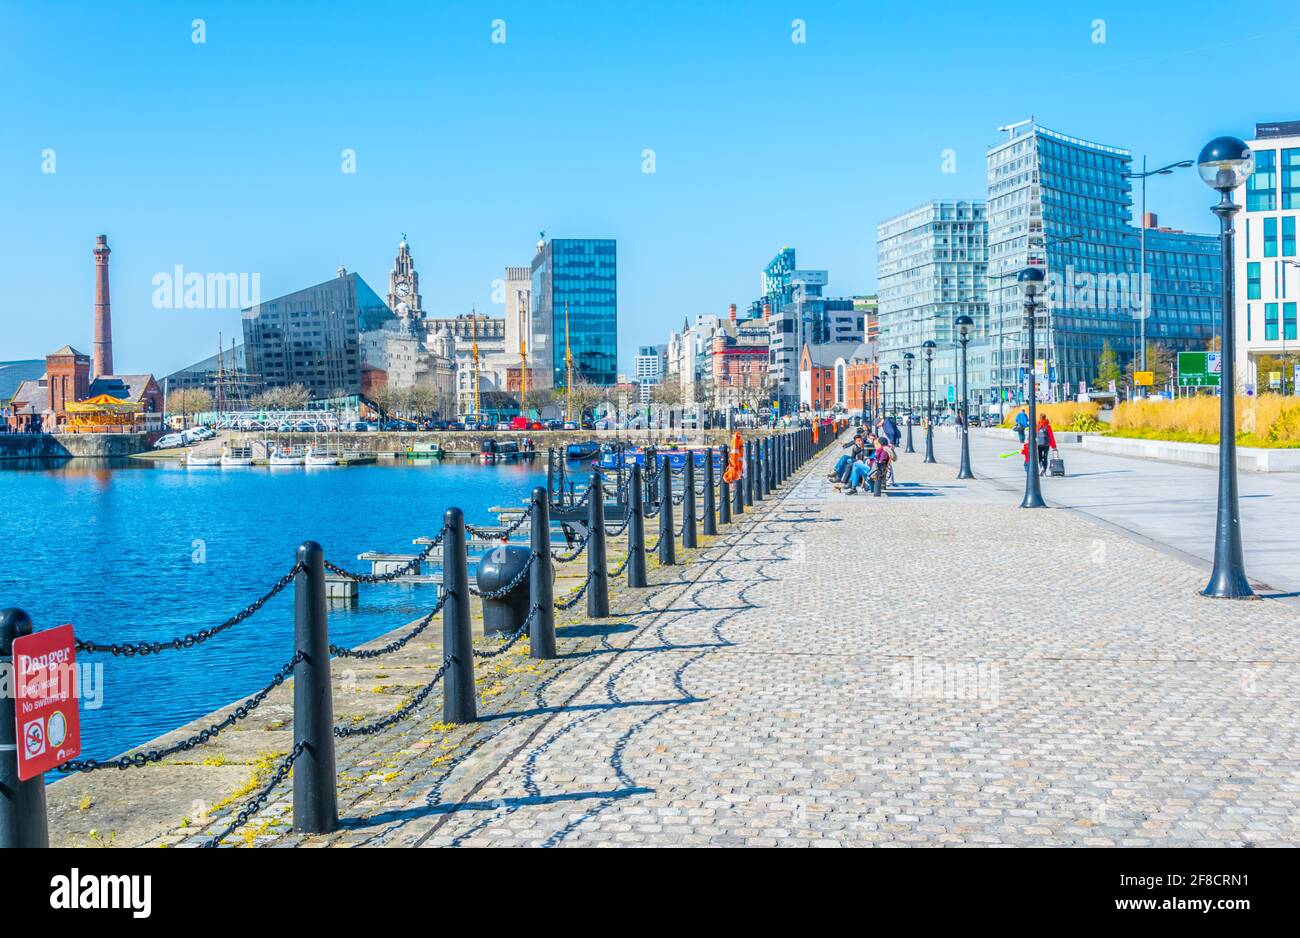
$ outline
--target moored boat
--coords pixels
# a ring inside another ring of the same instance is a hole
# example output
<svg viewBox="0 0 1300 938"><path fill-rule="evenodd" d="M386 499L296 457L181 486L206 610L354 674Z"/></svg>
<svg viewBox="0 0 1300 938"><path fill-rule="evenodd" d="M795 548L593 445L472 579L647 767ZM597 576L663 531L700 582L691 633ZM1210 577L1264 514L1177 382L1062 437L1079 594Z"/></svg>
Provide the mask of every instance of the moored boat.
<svg viewBox="0 0 1300 938"><path fill-rule="evenodd" d="M305 452L304 461L305 465L309 467L320 466L336 466L339 462L339 457L337 453L331 450L309 446Z"/></svg>
<svg viewBox="0 0 1300 938"><path fill-rule="evenodd" d="M244 466L251 466L253 462L253 452L250 446L231 446L223 448L220 463L223 467Z"/></svg>

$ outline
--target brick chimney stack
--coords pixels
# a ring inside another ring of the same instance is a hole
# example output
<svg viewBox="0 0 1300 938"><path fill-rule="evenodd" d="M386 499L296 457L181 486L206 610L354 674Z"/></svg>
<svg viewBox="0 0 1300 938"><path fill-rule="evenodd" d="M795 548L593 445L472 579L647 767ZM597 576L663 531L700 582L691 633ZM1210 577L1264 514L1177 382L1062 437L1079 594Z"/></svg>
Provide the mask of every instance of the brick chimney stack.
<svg viewBox="0 0 1300 938"><path fill-rule="evenodd" d="M737 321L737 308L736 304L732 303L729 310L729 317L731 322L734 323Z"/></svg>
<svg viewBox="0 0 1300 938"><path fill-rule="evenodd" d="M96 266L95 308L94 319L93 364L90 377L92 381L99 376L114 374L112 350L111 311L108 270L108 262L111 251L107 244L106 235L97 235L96 245L93 250Z"/></svg>
<svg viewBox="0 0 1300 938"><path fill-rule="evenodd" d="M771 307L769 303L763 303L763 317L765 321L770 320L771 311Z"/></svg>
<svg viewBox="0 0 1300 938"><path fill-rule="evenodd" d="M1145 228L1152 229L1156 229L1159 227L1156 213L1150 212L1146 212L1143 218Z"/></svg>

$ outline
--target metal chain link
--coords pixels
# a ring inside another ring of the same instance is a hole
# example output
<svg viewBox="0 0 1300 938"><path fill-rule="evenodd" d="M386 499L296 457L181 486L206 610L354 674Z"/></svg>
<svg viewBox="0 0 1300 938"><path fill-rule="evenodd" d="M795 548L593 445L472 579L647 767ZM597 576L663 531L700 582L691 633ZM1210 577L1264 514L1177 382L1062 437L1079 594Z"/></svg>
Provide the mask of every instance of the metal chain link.
<svg viewBox="0 0 1300 938"><path fill-rule="evenodd" d="M508 651L522 636L528 632L534 619L541 608L540 605L534 604L530 609L529 614L521 625L502 643L497 647L491 650L473 650L473 657L481 659L488 659L496 657Z"/></svg>
<svg viewBox="0 0 1300 938"><path fill-rule="evenodd" d="M580 539L579 545L572 554L564 555L558 554L552 551L551 555L554 561L560 563L567 563L575 560L582 555L588 546L592 535L590 530L587 535Z"/></svg>
<svg viewBox="0 0 1300 938"><path fill-rule="evenodd" d="M534 505L530 504L520 517L499 532L492 532L467 523L465 527L467 533L474 537L478 537L482 539L506 539L517 530L531 517Z"/></svg>
<svg viewBox="0 0 1300 938"><path fill-rule="evenodd" d="M629 564L632 557L632 552L630 548L628 553L624 559L614 570L607 573L607 576L611 578L616 578L622 574Z"/></svg>
<svg viewBox="0 0 1300 938"><path fill-rule="evenodd" d="M532 551L527 562L509 583L497 589L488 591L481 591L471 585L468 590L472 595L484 599L494 600L503 598L513 591L527 576L537 557L536 553Z"/></svg>
<svg viewBox="0 0 1300 938"><path fill-rule="evenodd" d="M403 720L413 712L429 695L438 682L445 674L454 659L449 655L443 661L432 679L412 697L408 703L391 715L373 723L361 726L350 727L334 726L333 735L338 738L373 735Z"/></svg>
<svg viewBox="0 0 1300 938"><path fill-rule="evenodd" d="M76 651L89 653L104 652L123 657L145 656L167 650L176 650L192 648L245 620L257 612L271 599L290 585L297 573L304 569L303 563L295 563L293 567L273 585L269 591L236 614L218 625L166 641L103 644L89 640L76 640Z"/></svg>
<svg viewBox="0 0 1300 938"><path fill-rule="evenodd" d="M435 537L421 551L418 555L400 567L383 574L360 574L349 571L328 561L324 563L325 568L336 575L358 582L367 583L378 583L391 581L418 571L422 564L442 542L448 530L445 524Z"/></svg>
<svg viewBox="0 0 1300 938"><path fill-rule="evenodd" d="M627 528L630 522L630 512L628 517L624 519L623 523L619 527L612 529L607 527L605 531L606 537L616 537L622 534Z"/></svg>
<svg viewBox="0 0 1300 938"><path fill-rule="evenodd" d="M576 592L564 600L554 602L554 608L558 610L567 610L573 608L584 596L595 574L590 571L581 586Z"/></svg>
<svg viewBox="0 0 1300 938"><path fill-rule="evenodd" d="M434 618L444 608L448 593L442 590L433 609L423 618L421 622L406 635L389 643L381 648L369 650L357 650L331 644L329 648L331 654L344 658L371 659L394 652L401 649L413 639L428 628Z"/></svg>
<svg viewBox="0 0 1300 938"><path fill-rule="evenodd" d="M278 766L269 783L242 809L237 813L233 821L220 833L201 844L201 848L215 848L220 846L221 841L248 822L256 813L262 809L273 790L287 778L295 762L307 747L306 741L299 741Z"/></svg>
<svg viewBox="0 0 1300 938"><path fill-rule="evenodd" d="M237 707L221 721L184 740L161 749L150 750L103 761L93 759L69 761L60 766L60 770L67 772L89 772L106 768L126 769L143 767L179 752L191 750L210 741L226 729L245 718L255 710L275 688L281 686L298 664L306 658L305 654L299 651L277 671L268 684Z"/></svg>

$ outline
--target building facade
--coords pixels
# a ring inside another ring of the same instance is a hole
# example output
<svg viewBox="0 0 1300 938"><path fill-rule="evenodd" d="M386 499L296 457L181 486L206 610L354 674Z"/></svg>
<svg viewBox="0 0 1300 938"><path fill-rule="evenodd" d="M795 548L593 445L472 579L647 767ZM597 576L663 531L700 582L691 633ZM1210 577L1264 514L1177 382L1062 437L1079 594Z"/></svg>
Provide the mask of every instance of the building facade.
<svg viewBox="0 0 1300 938"><path fill-rule="evenodd" d="M341 268L335 278L243 310L243 345L249 371L257 375L263 386L274 387L302 384L317 398L357 393L361 390L361 368L360 333L380 329L396 319L390 308L360 277Z"/></svg>
<svg viewBox="0 0 1300 938"><path fill-rule="evenodd" d="M1297 252L1297 228L1300 223L1300 121L1259 124L1249 145L1255 154L1256 167L1243 188L1235 194L1235 201L1244 208L1235 221L1234 238L1236 372L1240 389L1254 393L1296 390L1295 351L1300 342L1297 319L1300 300L1300 256ZM1265 355L1273 360L1265 372L1258 367Z"/></svg>
<svg viewBox="0 0 1300 938"><path fill-rule="evenodd" d="M1007 138L988 149L988 272L991 302L989 330L994 392L1005 399L1023 400L1029 367L1022 295L1014 276L1029 264L1045 266L1049 287L1039 322L1035 367L1043 384L1040 394L1046 400L1069 398L1095 381L1103 348L1113 348L1122 366L1139 357L1143 316L1147 337L1170 350L1204 348L1210 339L1218 309L1218 250L1216 237L1175 232L1146 233L1146 278L1142 274L1142 231L1132 223L1132 156L1129 151L1053 131L1030 120L1006 127Z"/></svg>
<svg viewBox="0 0 1300 938"><path fill-rule="evenodd" d="M923 342L934 341L937 346L933 367L936 389L957 384L957 318L966 314L975 321L975 337L988 333L989 306L986 295L988 257L986 207L982 200L932 200L877 225L878 277L878 357L882 374L894 363L904 368L904 352L911 352L921 362ZM968 354L971 392L981 392L989 386L989 375L979 367L981 356Z"/></svg>
<svg viewBox="0 0 1300 938"><path fill-rule="evenodd" d="M536 348L529 359L549 363L551 387L564 387L568 381L568 353L572 353L573 380L608 386L617 383L617 261L616 242L612 239L542 239L531 267L531 331Z"/></svg>

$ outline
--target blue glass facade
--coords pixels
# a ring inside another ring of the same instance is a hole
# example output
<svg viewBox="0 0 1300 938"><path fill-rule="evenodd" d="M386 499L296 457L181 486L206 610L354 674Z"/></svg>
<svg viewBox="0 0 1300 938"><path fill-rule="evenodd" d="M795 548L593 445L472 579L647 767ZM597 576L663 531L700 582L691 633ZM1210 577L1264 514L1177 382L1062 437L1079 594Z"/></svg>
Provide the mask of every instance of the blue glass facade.
<svg viewBox="0 0 1300 938"><path fill-rule="evenodd" d="M566 310L568 322L568 349L572 351L574 380L601 385L614 385L617 380L617 276L616 243L614 239L553 239L543 245L532 265L532 302L530 314L536 354L552 363L554 388L567 385L566 344Z"/></svg>
<svg viewBox="0 0 1300 938"><path fill-rule="evenodd" d="M1037 365L1044 370L1040 395L1048 399L1072 398L1081 383L1093 384L1104 345L1114 348L1122 366L1139 356L1144 309L1147 342L1158 342L1171 352L1206 347L1219 315L1219 247L1217 237L1147 228L1145 281L1142 275L1142 231L1132 223L1132 155L1126 150L1082 140L1031 123L1015 128L1007 140L988 150L988 179L990 335L994 340L993 390L1020 400L1029 367L1022 298L1013 275L1027 264L1045 264L1050 290L1038 323Z"/></svg>

